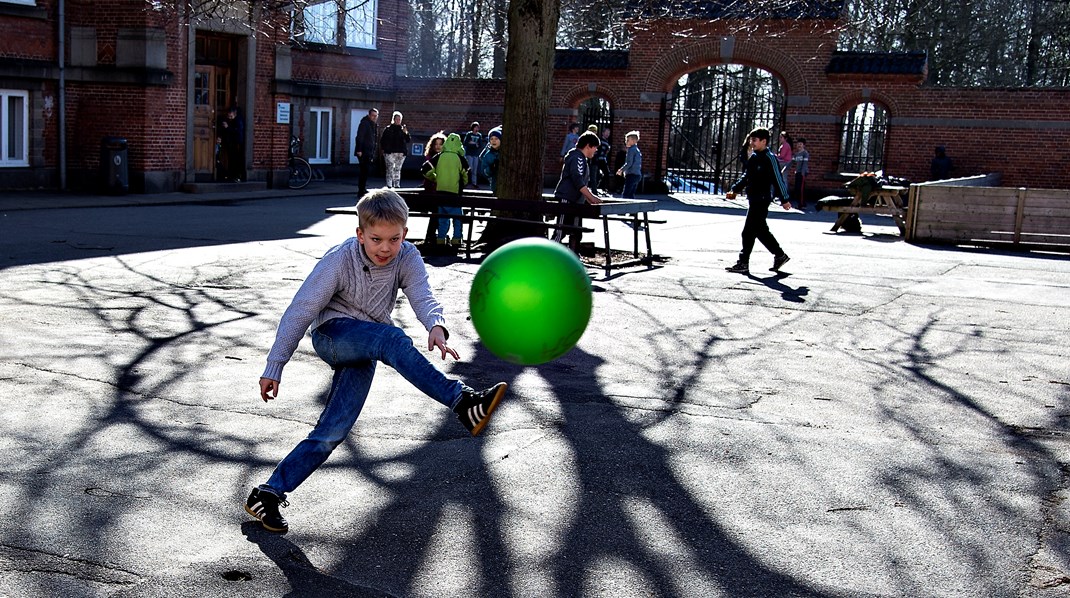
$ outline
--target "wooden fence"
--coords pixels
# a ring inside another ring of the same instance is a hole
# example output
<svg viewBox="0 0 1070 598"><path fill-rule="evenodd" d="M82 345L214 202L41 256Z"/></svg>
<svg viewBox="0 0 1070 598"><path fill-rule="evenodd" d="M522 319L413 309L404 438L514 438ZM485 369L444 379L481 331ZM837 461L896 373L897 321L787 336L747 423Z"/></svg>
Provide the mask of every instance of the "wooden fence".
<svg viewBox="0 0 1070 598"><path fill-rule="evenodd" d="M1070 252L1070 190L1014 188L986 186L998 181L998 177L988 176L911 185L907 223L906 240L913 242L941 243L998 246Z"/></svg>

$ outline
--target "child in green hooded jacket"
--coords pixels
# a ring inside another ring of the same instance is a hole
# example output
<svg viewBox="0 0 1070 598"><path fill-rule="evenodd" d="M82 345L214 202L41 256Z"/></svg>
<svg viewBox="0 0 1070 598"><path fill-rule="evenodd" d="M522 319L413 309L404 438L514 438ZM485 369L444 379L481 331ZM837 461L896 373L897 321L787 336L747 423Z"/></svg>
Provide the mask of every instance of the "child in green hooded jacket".
<svg viewBox="0 0 1070 598"><path fill-rule="evenodd" d="M423 177L435 182L437 192L459 195L469 181L468 166L460 136L455 133L449 133L443 145L442 151L426 161L422 167ZM446 245L451 219L453 224L453 236L450 243L455 246L460 246L463 235L461 218L439 218L436 244ZM457 206L439 206L439 212L448 215L461 215L461 208Z"/></svg>

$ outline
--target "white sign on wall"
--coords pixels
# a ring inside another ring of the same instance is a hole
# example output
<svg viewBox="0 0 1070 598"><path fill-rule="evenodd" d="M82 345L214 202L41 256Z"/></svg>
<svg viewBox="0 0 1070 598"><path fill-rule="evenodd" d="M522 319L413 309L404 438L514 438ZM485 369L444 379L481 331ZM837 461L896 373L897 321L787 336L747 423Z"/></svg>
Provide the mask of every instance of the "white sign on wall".
<svg viewBox="0 0 1070 598"><path fill-rule="evenodd" d="M287 102L277 102L276 120L277 124L289 124L290 122L291 104Z"/></svg>

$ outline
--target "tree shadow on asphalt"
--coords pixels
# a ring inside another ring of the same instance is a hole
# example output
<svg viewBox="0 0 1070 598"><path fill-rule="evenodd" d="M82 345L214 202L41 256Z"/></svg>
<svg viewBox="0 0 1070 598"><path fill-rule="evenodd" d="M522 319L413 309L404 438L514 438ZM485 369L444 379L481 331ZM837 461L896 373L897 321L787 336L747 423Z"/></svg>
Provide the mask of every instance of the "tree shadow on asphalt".
<svg viewBox="0 0 1070 598"><path fill-rule="evenodd" d="M596 373L601 359L575 348L566 357L535 369L548 382L561 411L561 417L535 417L535 431L542 429L567 441L575 471L561 471L578 500L558 507L573 513L565 531L549 541L555 546L547 564L557 595L571 595L588 586L608 561L624 563L647 578L653 588L679 587L678 562L666 558L636 528L631 502L639 499L653 506L694 559L689 576L709 579L728 596L824 596L802 583L763 564L728 534L676 478L669 463L672 454L644 437L645 426L628 421L626 409L614 404L598 385ZM451 529L449 534L472 535L471 553L453 555L472 595L516 596L526 594L513 575L532 563L519 563L508 545L510 510L498 492L483 451L486 438L471 439L451 415L429 438L414 449L391 457L389 463L402 464L412 473L403 481L393 481L375 474L386 462L361 456L360 434L377 434L371 425L360 427L347 441L349 458L332 457L332 468L357 470L394 501L381 508L366 531L348 538L344 558L330 569L332 575L394 595L407 595L428 581L420 578L441 548L435 532L448 518L447 513L458 509L469 516L470 530ZM531 407L516 379L526 369L500 361L480 346L472 360L456 364L451 373L467 380L486 378L488 369L511 385L510 407L536 415L544 410ZM488 437L517 430L503 429L501 420L484 434ZM276 549L270 558L278 563L286 553ZM291 581L318 583L285 573ZM449 543L447 549L459 549L466 544Z"/></svg>
<svg viewBox="0 0 1070 598"><path fill-rule="evenodd" d="M214 406L211 399L173 397L170 389L181 385L205 360L223 360L250 339L229 338L219 328L257 315L246 306L257 303L256 293L243 288L240 299L226 288L186 286L151 270L125 263L128 272L145 280L138 288L116 287L75 270L54 282L74 296L60 301L133 349L128 356L102 346L97 360L113 363L112 394L91 426L68 436L49 450L53 455L84 455L122 429L141 446L157 448L121 457L107 467L117 490L163 476L182 480L192 462L233 463L248 472L235 481L241 495L253 484L256 473L275 464L254 456L269 444L275 454L278 440L255 433L224 432L212 425L183 425L183 409L211 409L213 418L231 410L233 416L256 416L255 410ZM802 583L765 565L729 535L676 478L670 464L671 452L644 437L645 426L629 421L625 410L601 389L596 374L602 359L576 348L566 357L538 369L561 407L561 419L537 419L535 424L566 440L576 465L574 522L553 540L558 546L548 564L557 593L568 594L583 586L609 560L628 564L661 589L677 587L675 562L660 555L636 529L629 502L637 498L656 508L689 553L695 555L693 575L710 580L728 596L754 596L757 587L767 596L821 596ZM506 543L511 511L496 490L482 451L484 439L471 439L450 413L423 443L389 461L409 466L413 474L400 482L377 474L384 460L364 457L359 448L361 433L374 433L359 424L347 442L349 458L336 454L322 469L354 470L372 480L392 500L377 514L367 531L348 537L345 557L327 574L314 567L295 541L254 534L246 522L241 531L275 562L297 595L320 590L385 592L401 596L412 591L442 539L435 536L436 525L453 509L471 512L474 553L460 557L473 595L524 595L512 574L522 565ZM488 371L514 385L510 400L522 406L528 402L516 380L526 369L499 361L479 346L472 360L455 364L452 373L468 381L488 377ZM97 505L81 534L106 559L110 532L133 508L126 500ZM35 497L26 495L19 517L34 518ZM152 495L160 501L181 488L160 488ZM46 458L34 478L48 478L51 467ZM193 357L181 357L192 345L200 348ZM196 266L186 276L197 280ZM704 368L704 357L693 367Z"/></svg>
<svg viewBox="0 0 1070 598"><path fill-rule="evenodd" d="M601 358L577 348L561 359L537 368L560 408L560 417L546 417L516 384L525 368L501 362L479 347L471 360L455 364L451 372L469 381L498 375L513 386L509 400L533 415L535 425L566 440L575 464L575 516L559 536L549 561L553 583L563 595L582 589L606 562L626 563L649 577L657 589L677 588L677 570L636 530L633 500L653 506L697 563L696 575L710 580L727 596L828 596L764 563L718 522L718 516L699 503L673 471L671 451L647 438L648 424L638 423L597 381ZM54 460L93 452L94 443L108 440L114 430L136 429L146 450L115 459L116 487L131 485L165 470L174 477L189 474L178 462L188 458L240 466L246 474L234 483L244 495L256 474L275 462L249 456L291 448L251 431L224 433L215 427L178 424L181 409L212 409L214 416L260 417L255 409L228 409L194 398L173 397L170 391L207 360L223 360L239 346L261 355L267 349L224 333L222 327L258 315L249 306L265 301L255 289L188 286L128 264L129 271L154 285L143 290L113 287L79 273L64 274L55 284L71 294L55 304L92 320L135 350L127 357L102 346L95 358L113 368L111 401L102 401L96 423L55 443L27 479L50 480ZM352 470L371 479L390 500L366 530L345 538L346 552L329 574L315 568L295 539L261 535L247 521L240 529L285 575L296 595L317 590L385 592L400 595L411 592L438 547L435 528L457 508L470 514L475 552L462 558L473 582L473 595L524 595L513 575L521 566L505 539L512 530L511 509L498 493L483 451L484 439L472 439L447 413L416 448L389 458L389 462L408 466L412 474L402 481L378 474L385 460L366 456L359 450L361 435L376 432L359 423L346 443L347 455L336 453L323 469ZM1002 429L1006 444L1040 458L1031 467L1037 480L1049 479L1056 456L1026 432L1003 424L969 395L942 382L931 369L948 355L933 355L925 341L939 318L934 318L925 328L903 332L914 340L905 367L923 389L936 390ZM680 366L688 373L676 380L670 375L671 355L652 358L649 372L669 405L659 419L671 416L712 363L717 334L708 334L692 352L694 361ZM86 543L106 559L110 531L135 508L129 500L117 500L96 508L80 526ZM933 470L900 471L883 482L913 501L911 480L932 480ZM34 481L12 517L33 519L49 483ZM907 414L889 409L884 416L928 443L928 429ZM943 460L941 474L982 487L987 478L964 471L962 464ZM628 305L653 317L656 306L638 296ZM208 350L184 357L183 350L206 344ZM789 288L772 275L769 289ZM156 499L167 500L179 488L167 488ZM330 543L338 539L309 535L310 541ZM936 511L932 513L934 527L947 524ZM712 322L721 319L707 306L703 306ZM875 368L897 368L873 359ZM509 431L490 427L488 437ZM670 343L677 332L662 328ZM894 371L887 379L900 380L902 372Z"/></svg>
<svg viewBox="0 0 1070 598"><path fill-rule="evenodd" d="M1070 483L1070 468L1050 442L1070 436L1070 390L1061 390L1063 398L1050 401L1055 409L1044 426L1025 426L1003 420L1013 414L993 412L1013 394L1022 405L1036 403L1043 386L1002 385L984 365L1001 361L1000 353L1014 353L1001 337L987 339L980 328L973 334L963 334L951 345L934 337L946 336L948 325L937 310L918 325L886 319L885 343L903 345L899 359L889 359L878 351L854 354L852 361L868 370L875 407L890 431L909 437L919 453L879 474L878 484L896 497L896 506L911 508L911 513L939 532L948 550L965 553L965 560L979 571L999 570L1007 565L999 559L1014 550L1014 537L997 540L985 534L987 530L1014 536L1015 525L1040 517L1037 527L1018 530L1023 546L1033 546L1031 552L1015 560L1028 577L1024 587L1055 587L1065 584L1066 573L1050 565L1066 563L1070 555L1066 542L1058 537L1064 520L1055 510ZM1023 489L1010 490L1007 472L999 471L999 452L1017 456L1014 478L1025 477L1034 487L1023 490L1033 500L1024 502L1011 495ZM984 451L998 454L988 458L975 454L969 438L977 434L990 434L1001 447ZM956 362L970 353L985 353L974 372L962 372ZM919 404L918 395L954 409L949 415L933 418L933 406ZM1025 381L1058 379L1057 366L1046 372L1039 369L1027 375ZM967 521L985 523L985 532L973 526L953 523L948 512L960 514ZM1022 592L1021 588L992 585L984 592L990 595ZM931 591L926 585L903 586L907 594ZM949 380L968 375L973 383L959 387ZM933 508L934 496L940 496L939 508ZM903 575L902 583L919 583ZM860 340L852 344L863 347L868 342ZM967 438L956 439L960 429Z"/></svg>
<svg viewBox="0 0 1070 598"><path fill-rule="evenodd" d="M285 577L292 590L283 596L287 598L333 598L342 596L358 598L382 598L389 595L378 589L357 585L327 574L318 569L298 546L281 535L264 530L258 522L247 521L241 525L241 532L249 542L254 544L275 564Z"/></svg>

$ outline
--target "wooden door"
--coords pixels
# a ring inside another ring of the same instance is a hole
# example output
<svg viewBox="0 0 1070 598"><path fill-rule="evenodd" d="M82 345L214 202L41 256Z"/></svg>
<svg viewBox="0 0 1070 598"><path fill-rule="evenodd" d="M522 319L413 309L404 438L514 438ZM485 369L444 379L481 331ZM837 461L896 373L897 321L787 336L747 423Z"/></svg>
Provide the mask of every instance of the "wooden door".
<svg viewBox="0 0 1070 598"><path fill-rule="evenodd" d="M233 101L231 69L225 67L206 65L196 65L194 79L193 116L194 170L198 173L210 173L214 175L216 166L216 120Z"/></svg>

